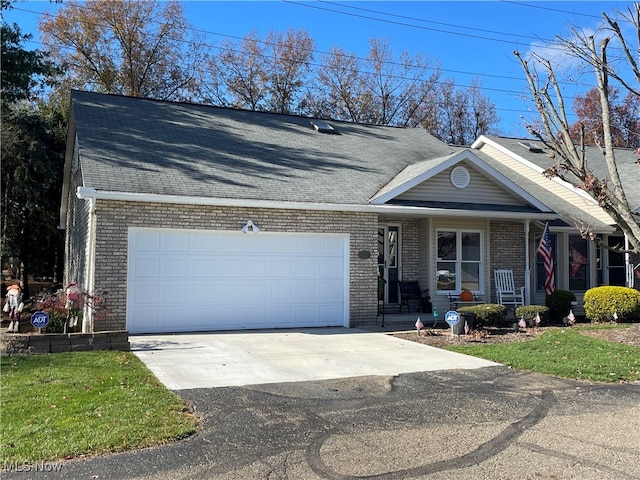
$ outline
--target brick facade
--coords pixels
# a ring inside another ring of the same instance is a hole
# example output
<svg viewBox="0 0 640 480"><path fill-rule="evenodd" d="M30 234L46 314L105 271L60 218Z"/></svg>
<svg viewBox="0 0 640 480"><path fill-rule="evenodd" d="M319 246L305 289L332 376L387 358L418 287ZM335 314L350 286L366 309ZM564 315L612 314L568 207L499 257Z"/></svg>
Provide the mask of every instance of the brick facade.
<svg viewBox="0 0 640 480"><path fill-rule="evenodd" d="M509 269L513 270L514 280L516 286L525 284L526 253L525 246L525 242L524 223L491 221L490 225L489 242L490 248L490 261L489 265L490 271L491 299L492 303L497 301L495 291L493 276L494 269Z"/></svg>
<svg viewBox="0 0 640 480"><path fill-rule="evenodd" d="M203 230L238 230L251 218L264 232L339 233L348 235L350 247L349 258L349 325L355 327L375 323L377 319L377 232L379 222L400 225L401 231L402 279L417 280L429 256L420 251L421 233L420 226L424 219L406 218L386 218L378 220L377 213L365 213L300 210L285 210L233 207L223 207L98 200L95 207L95 244L91 245L90 223L92 218L89 200L77 200L74 195L70 202L68 221L66 281L76 281L84 288L93 291L105 291L109 293L109 313L106 318L95 322L94 331L121 330L126 328L128 237L129 227L168 228ZM525 267L524 226L520 223L494 221L490 223L489 242L491 249L489 264L490 285L493 285L493 270L500 268L513 268L516 284L524 284ZM95 271L92 277L88 266L90 257L95 258ZM373 254L367 260L357 256L360 251L368 251ZM491 287L492 297L495 302L495 293Z"/></svg>
<svg viewBox="0 0 640 480"><path fill-rule="evenodd" d="M126 328L126 300L128 227L141 227L219 230L238 231L250 218L265 232L341 233L350 235L349 267L350 277L349 305L350 327L373 323L377 316L377 265L376 261L377 241L377 215L366 213L354 213L299 210L281 210L146 203L97 200L96 211L95 275L94 288L98 291L108 291L111 299L108 318L95 324L95 331L122 329ZM364 260L357 255L361 251L373 252L370 258Z"/></svg>

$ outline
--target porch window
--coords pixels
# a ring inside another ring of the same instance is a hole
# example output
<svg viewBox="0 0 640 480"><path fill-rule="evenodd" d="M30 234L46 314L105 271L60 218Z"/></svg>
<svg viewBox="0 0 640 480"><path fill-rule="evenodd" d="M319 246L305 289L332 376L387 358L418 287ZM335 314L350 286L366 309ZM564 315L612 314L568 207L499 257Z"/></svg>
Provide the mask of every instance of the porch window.
<svg viewBox="0 0 640 480"><path fill-rule="evenodd" d="M590 288L589 247L588 241L579 235L569 235L568 239L569 249L569 291L585 291Z"/></svg>
<svg viewBox="0 0 640 480"><path fill-rule="evenodd" d="M608 271L608 285L617 286L626 286L626 271L625 254L607 249L608 255L607 261ZM623 236L609 236L607 240L608 246L611 247L624 248L625 244L625 240Z"/></svg>
<svg viewBox="0 0 640 480"><path fill-rule="evenodd" d="M478 231L452 230L437 230L437 290L444 292L467 290L480 292L483 267L482 260L482 234Z"/></svg>

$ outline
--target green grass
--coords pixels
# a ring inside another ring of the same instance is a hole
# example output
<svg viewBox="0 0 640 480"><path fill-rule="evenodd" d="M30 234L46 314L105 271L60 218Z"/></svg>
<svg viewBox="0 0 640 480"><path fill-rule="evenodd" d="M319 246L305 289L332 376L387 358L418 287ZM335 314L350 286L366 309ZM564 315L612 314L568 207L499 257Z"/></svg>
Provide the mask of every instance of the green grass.
<svg viewBox="0 0 640 480"><path fill-rule="evenodd" d="M607 382L636 381L640 380L640 347L632 346L593 338L579 333L580 328L550 330L530 341L494 344L446 347L450 350L491 360L520 370L535 372L568 378L590 381ZM602 328L604 327L587 327L584 329Z"/></svg>
<svg viewBox="0 0 640 480"><path fill-rule="evenodd" d="M22 357L5 357L1 358L0 371L0 465L10 462L32 462L60 459L86 454L96 454L161 444L190 435L196 430L197 423L184 404L175 394L165 388L136 356L128 352L95 351L52 354Z"/></svg>

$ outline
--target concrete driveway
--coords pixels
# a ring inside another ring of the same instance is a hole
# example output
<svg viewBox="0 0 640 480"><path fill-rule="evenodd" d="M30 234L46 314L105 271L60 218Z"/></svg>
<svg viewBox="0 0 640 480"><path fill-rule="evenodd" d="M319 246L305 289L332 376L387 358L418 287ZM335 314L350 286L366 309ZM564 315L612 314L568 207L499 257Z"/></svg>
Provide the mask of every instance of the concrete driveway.
<svg viewBox="0 0 640 480"><path fill-rule="evenodd" d="M130 337L131 349L148 367L168 389L175 390L321 380L376 375L394 375L411 372L457 369L474 369L497 364L492 362L396 338L386 334L357 329L335 328L309 328L307 329L244 331L182 334L142 335Z"/></svg>

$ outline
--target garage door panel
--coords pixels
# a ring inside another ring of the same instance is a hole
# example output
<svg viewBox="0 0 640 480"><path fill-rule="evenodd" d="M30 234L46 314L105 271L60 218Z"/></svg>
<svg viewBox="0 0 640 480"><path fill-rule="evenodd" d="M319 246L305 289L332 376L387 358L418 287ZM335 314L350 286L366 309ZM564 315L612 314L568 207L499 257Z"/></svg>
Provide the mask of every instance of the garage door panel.
<svg viewBox="0 0 640 480"><path fill-rule="evenodd" d="M301 278L314 278L317 274L316 263L317 265L316 259L312 258L305 257L301 258L295 258L295 273L296 277Z"/></svg>
<svg viewBox="0 0 640 480"><path fill-rule="evenodd" d="M344 274L344 265L342 260L338 258L330 257L332 258L326 258L318 264L319 275L323 278L329 278L338 280L342 278Z"/></svg>
<svg viewBox="0 0 640 480"><path fill-rule="evenodd" d="M249 278L259 278L270 277L271 263L268 258L260 257L261 258L253 257L244 259L246 260L243 262L244 274Z"/></svg>
<svg viewBox="0 0 640 480"><path fill-rule="evenodd" d="M174 283L162 283L158 285L159 289L159 296L162 300L162 305L184 305L188 298L189 289L186 283L172 282Z"/></svg>
<svg viewBox="0 0 640 480"><path fill-rule="evenodd" d="M132 228L130 232L127 313L127 326L132 333L264 328L303 326L346 325L348 294L348 245L346 235L281 234L262 232L258 234L243 234L236 232L147 229Z"/></svg>
<svg viewBox="0 0 640 480"><path fill-rule="evenodd" d="M179 258L165 258L163 261L162 270L163 274L175 277L180 277L185 278L189 276L189 262L185 261L185 257Z"/></svg>
<svg viewBox="0 0 640 480"><path fill-rule="evenodd" d="M211 304L211 299L215 296L217 292L221 287L207 282L193 282L187 289L185 297L185 303L196 305L207 305Z"/></svg>
<svg viewBox="0 0 640 480"><path fill-rule="evenodd" d="M158 323L158 328L162 331L170 331L178 328L188 322L194 324L199 321L197 316L188 318L185 309L180 306L176 305L174 306L167 306L157 311Z"/></svg>
<svg viewBox="0 0 640 480"><path fill-rule="evenodd" d="M294 264L293 260L289 258L284 258L278 257L271 259L271 276L277 278L282 277L286 278L290 278L294 270Z"/></svg>
<svg viewBox="0 0 640 480"><path fill-rule="evenodd" d="M159 285L155 284L147 284L139 282L133 290L132 299L136 305L146 305L153 304L159 301L160 296L159 293Z"/></svg>
<svg viewBox="0 0 640 480"><path fill-rule="evenodd" d="M331 302L343 303L344 298L344 291L341 285L335 284L337 282L331 281L318 282L318 295L320 300Z"/></svg>
<svg viewBox="0 0 640 480"><path fill-rule="evenodd" d="M133 333L140 333L164 331L158 328L158 310L154 307L149 308L145 307L138 308L132 308L129 313L132 317L136 319L136 324L129 326L129 330Z"/></svg>
<svg viewBox="0 0 640 480"><path fill-rule="evenodd" d="M160 274L160 259L156 258L146 258L142 257L136 259L133 266L133 273L136 278L145 278L143 277L157 278Z"/></svg>
<svg viewBox="0 0 640 480"><path fill-rule="evenodd" d="M164 251L169 252L179 252L186 251L189 247L189 235L180 234L179 232L168 232L163 235L164 242L163 243Z"/></svg>
<svg viewBox="0 0 640 480"><path fill-rule="evenodd" d="M271 299L273 303L279 304L294 303L294 286L289 282L281 282L271 282L270 286L271 290Z"/></svg>
<svg viewBox="0 0 640 480"><path fill-rule="evenodd" d="M134 247L137 252L152 251L156 252L160 250L160 232L141 231L135 236L134 243Z"/></svg>
<svg viewBox="0 0 640 480"><path fill-rule="evenodd" d="M210 277L212 273L218 271L220 264L219 260L215 258L203 257L193 258L189 259L185 258L185 262L187 262L189 266L189 274L193 277Z"/></svg>
<svg viewBox="0 0 640 480"><path fill-rule="evenodd" d="M300 302L309 303L313 303L316 301L317 293L317 285L316 281L312 280L299 280L296 284L295 289L296 295L296 299Z"/></svg>
<svg viewBox="0 0 640 480"><path fill-rule="evenodd" d="M318 307L318 317L320 325L318 326L324 326L324 322L330 322L336 315L340 315L342 310L342 304L336 303L337 304L322 305Z"/></svg>
<svg viewBox="0 0 640 480"><path fill-rule="evenodd" d="M246 267L246 263L244 257L233 254L226 257L217 259L216 269L215 273L218 278L240 278L244 276Z"/></svg>
<svg viewBox="0 0 640 480"><path fill-rule="evenodd" d="M219 248L217 244L217 239L205 233L197 232L193 232L189 234L188 242L188 246L183 247L182 252L187 250L194 252L206 252L215 253Z"/></svg>
<svg viewBox="0 0 640 480"><path fill-rule="evenodd" d="M331 237L325 237L320 239L320 253L326 254L341 255L344 253L344 243L339 238Z"/></svg>
<svg viewBox="0 0 640 480"><path fill-rule="evenodd" d="M320 253L320 242L316 241L312 238L299 237L295 239L296 247L296 253L301 254L311 255L315 254Z"/></svg>

